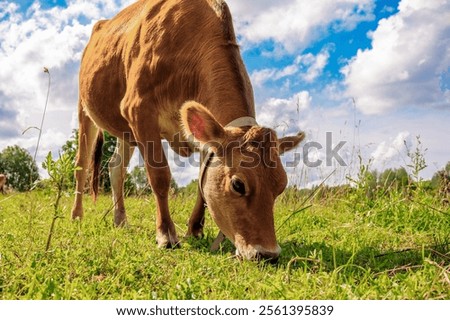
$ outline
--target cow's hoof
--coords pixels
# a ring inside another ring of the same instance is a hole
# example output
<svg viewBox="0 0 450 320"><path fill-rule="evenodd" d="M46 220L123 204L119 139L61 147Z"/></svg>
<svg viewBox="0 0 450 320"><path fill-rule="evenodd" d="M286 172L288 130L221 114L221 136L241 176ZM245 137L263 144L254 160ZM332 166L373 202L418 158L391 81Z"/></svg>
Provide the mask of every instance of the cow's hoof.
<svg viewBox="0 0 450 320"><path fill-rule="evenodd" d="M203 239L204 237L203 228L200 229L190 230L189 229L185 236L186 238L193 237L197 239Z"/></svg>
<svg viewBox="0 0 450 320"><path fill-rule="evenodd" d="M78 205L74 205L71 210L71 216L72 220L81 220L83 218L84 212L83 207Z"/></svg>
<svg viewBox="0 0 450 320"><path fill-rule="evenodd" d="M177 249L181 247L180 241L172 244L171 242L165 242L163 243L157 242L157 245L159 249Z"/></svg>
<svg viewBox="0 0 450 320"><path fill-rule="evenodd" d="M83 211L73 211L71 215L72 220L82 220L83 216Z"/></svg>
<svg viewBox="0 0 450 320"><path fill-rule="evenodd" d="M125 218L126 219L116 220L114 222L114 226L119 228L124 227L125 227L129 224L127 224L127 219Z"/></svg>
<svg viewBox="0 0 450 320"><path fill-rule="evenodd" d="M175 233L175 235L158 233L157 236L157 242L158 248L165 249L172 249L179 248L180 246L180 242L177 237Z"/></svg>
<svg viewBox="0 0 450 320"><path fill-rule="evenodd" d="M115 210L114 215L114 225L117 227L123 227L127 225L127 218L125 210Z"/></svg>

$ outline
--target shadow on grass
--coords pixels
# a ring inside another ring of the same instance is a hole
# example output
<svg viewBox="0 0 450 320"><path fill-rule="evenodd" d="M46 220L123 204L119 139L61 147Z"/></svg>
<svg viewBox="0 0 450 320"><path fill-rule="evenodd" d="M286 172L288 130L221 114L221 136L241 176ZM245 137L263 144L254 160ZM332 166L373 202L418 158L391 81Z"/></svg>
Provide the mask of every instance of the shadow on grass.
<svg viewBox="0 0 450 320"><path fill-rule="evenodd" d="M224 255L228 253L234 254L235 248L233 244L227 239L220 245L220 249L216 251L211 251L211 246L215 239L215 235L207 233L201 238L187 237L183 239L183 244L187 244L194 250L200 251L200 252L212 255Z"/></svg>
<svg viewBox="0 0 450 320"><path fill-rule="evenodd" d="M441 242L426 247L414 248L407 248L396 251L382 251L377 248L370 247L366 247L354 251L350 249L344 250L333 247L324 242L319 242L303 244L293 241L281 242L282 252L280 258L275 267L289 271L297 269L304 269L310 272L327 272L329 273L346 269L352 270L352 274L356 271L369 273L375 276L382 274L394 275L400 272L417 269L423 267L424 259L428 258L442 265L450 265L450 241ZM188 244L192 250L196 250L209 255L227 255L234 254L235 248L229 240L225 240L218 251L211 252L210 247L215 238L213 235L206 235L203 239L197 239L192 237L184 239L184 243Z"/></svg>
<svg viewBox="0 0 450 320"><path fill-rule="evenodd" d="M381 251L377 248L367 247L357 250L344 250L333 247L323 242L318 242L307 244L301 244L297 242L290 241L280 244L283 250L278 266L292 270L301 268L312 272L316 271L329 272L346 268L355 269L362 271L369 272L373 275L377 275L385 273L391 275L401 272L423 267L424 259L429 258L440 264L446 265L450 264L450 242L448 241L434 244L426 247L414 248L407 248L395 251Z"/></svg>

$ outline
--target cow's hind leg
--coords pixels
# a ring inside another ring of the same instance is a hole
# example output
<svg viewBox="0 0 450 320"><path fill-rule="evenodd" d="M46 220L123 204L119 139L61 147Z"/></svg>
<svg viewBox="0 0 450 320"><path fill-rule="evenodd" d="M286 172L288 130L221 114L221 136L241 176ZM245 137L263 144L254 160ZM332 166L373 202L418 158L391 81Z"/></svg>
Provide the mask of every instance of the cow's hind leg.
<svg viewBox="0 0 450 320"><path fill-rule="evenodd" d="M76 186L75 199L71 213L72 219L81 218L83 217L83 205L82 203L84 190L86 185L87 171L92 155L97 135L99 130L92 121L85 113L80 102L79 105L78 113L79 119L79 135L77 156L75 165L79 169L75 171Z"/></svg>
<svg viewBox="0 0 450 320"><path fill-rule="evenodd" d="M124 204L124 181L126 173L126 169L129 163L131 157L133 153L134 149L129 143L123 140L118 138L115 151L109 163L109 171L113 197L114 207L114 224L117 226L123 226L126 222L126 214Z"/></svg>

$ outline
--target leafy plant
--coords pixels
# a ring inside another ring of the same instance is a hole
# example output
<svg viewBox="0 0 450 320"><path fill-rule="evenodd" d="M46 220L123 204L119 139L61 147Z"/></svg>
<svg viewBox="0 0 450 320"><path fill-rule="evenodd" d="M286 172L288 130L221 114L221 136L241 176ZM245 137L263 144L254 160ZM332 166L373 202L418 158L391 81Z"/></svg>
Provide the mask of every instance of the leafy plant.
<svg viewBox="0 0 450 320"><path fill-rule="evenodd" d="M347 179L354 184L353 192L351 195L351 200L350 202L356 211L364 211L368 208L365 206L372 206L374 197L375 197L377 188L377 174L375 171L371 171L370 167L372 163L372 159L369 159L368 163L365 164L361 155L358 155L359 161L359 170L356 178L353 178L347 175Z"/></svg>
<svg viewBox="0 0 450 320"><path fill-rule="evenodd" d="M65 143L62 147L62 153L67 155L72 163L75 163L75 161L78 149L78 129L74 129L71 136ZM73 189L75 185L75 178L73 174L73 172L67 172L68 175L65 180L65 184L68 190L69 189Z"/></svg>
<svg viewBox="0 0 450 320"><path fill-rule="evenodd" d="M407 166L410 170L411 175L414 180L415 181L420 183L422 180L420 176L421 171L423 171L427 166L425 158L425 154L428 149L423 147L419 134L416 138L416 146L414 150L410 149L405 140L404 143L406 148L407 154L410 160L410 164L407 164Z"/></svg>
<svg viewBox="0 0 450 320"><path fill-rule="evenodd" d="M42 164L42 167L47 170L49 176L50 188L56 191L56 196L53 205L54 210L53 217L48 236L46 244L46 251L48 251L50 247L51 241L55 226L56 221L60 216L60 201L63 196L64 192L66 188L67 178L74 173L75 170L79 170L81 168L75 168L70 153L66 153L60 154L60 158L55 161L52 156L51 152L49 152L45 160Z"/></svg>

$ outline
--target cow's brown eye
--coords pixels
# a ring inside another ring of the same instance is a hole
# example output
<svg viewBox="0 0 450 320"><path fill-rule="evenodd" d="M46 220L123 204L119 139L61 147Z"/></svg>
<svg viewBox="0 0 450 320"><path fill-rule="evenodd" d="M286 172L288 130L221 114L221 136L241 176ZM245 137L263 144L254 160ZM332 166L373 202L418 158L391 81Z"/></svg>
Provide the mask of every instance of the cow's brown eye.
<svg viewBox="0 0 450 320"><path fill-rule="evenodd" d="M242 196L245 196L246 192L246 190L245 185L243 181L236 177L233 177L231 181L231 187L233 190L234 191Z"/></svg>

